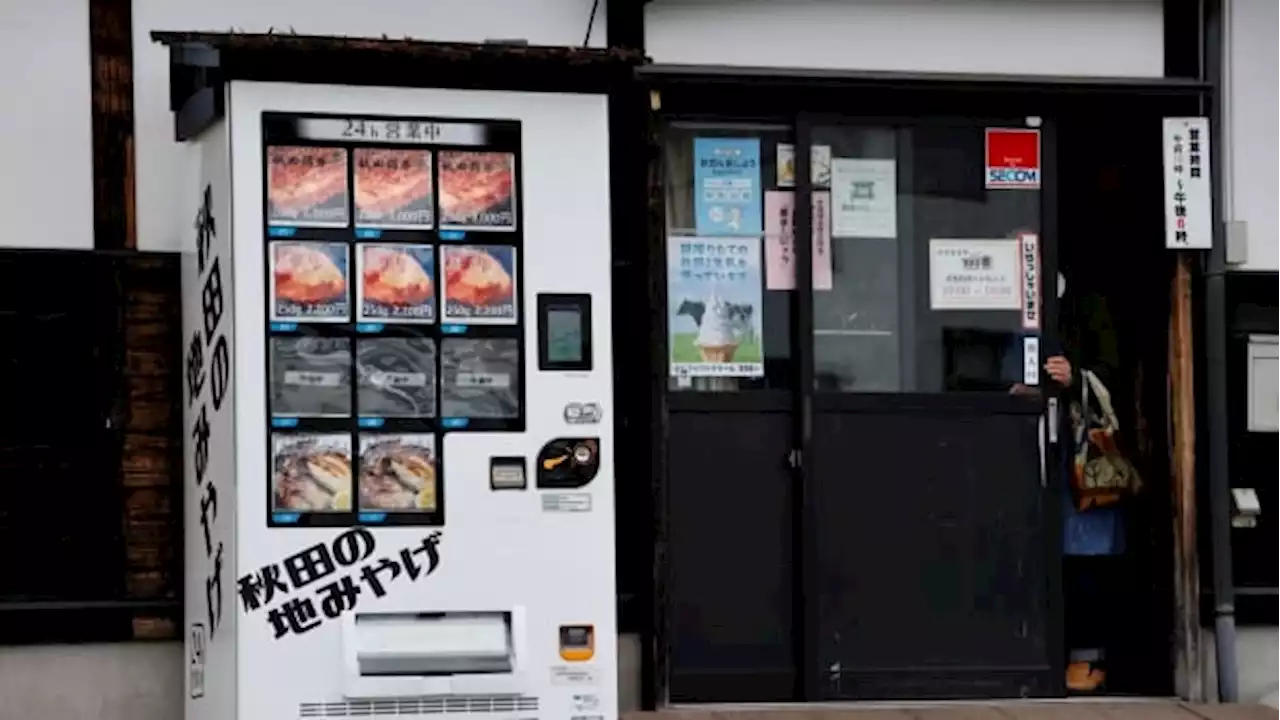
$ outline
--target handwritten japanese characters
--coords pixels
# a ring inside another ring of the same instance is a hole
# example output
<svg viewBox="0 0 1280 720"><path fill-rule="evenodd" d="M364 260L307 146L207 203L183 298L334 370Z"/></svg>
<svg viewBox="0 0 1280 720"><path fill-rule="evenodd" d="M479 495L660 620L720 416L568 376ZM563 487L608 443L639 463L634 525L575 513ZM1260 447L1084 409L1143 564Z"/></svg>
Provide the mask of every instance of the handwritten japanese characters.
<svg viewBox="0 0 1280 720"><path fill-rule="evenodd" d="M215 542L218 517L219 486L216 479L208 474L211 446L215 441L211 418L230 410L226 406L232 380L230 349L224 320L226 303L223 279L223 269L217 241L218 222L214 215L213 190L211 185L205 185L194 224L196 235L197 274L200 290L200 322L194 330L188 343L185 364L188 404L193 410L189 439L193 446L194 474L205 558L211 562L204 583L208 634L211 639L215 637L222 618L223 606L222 570L224 559L224 547L221 541Z"/></svg>
<svg viewBox="0 0 1280 720"><path fill-rule="evenodd" d="M419 542L375 559L376 538L368 529L357 527L341 533L330 544L320 543L305 548L277 563L271 563L238 579L238 591L244 612L249 613L265 610L266 623L271 627L275 639L302 634L355 609L361 596L367 592L375 598L384 598L390 585L396 582L413 582L432 574L440 563L441 531L432 531Z"/></svg>

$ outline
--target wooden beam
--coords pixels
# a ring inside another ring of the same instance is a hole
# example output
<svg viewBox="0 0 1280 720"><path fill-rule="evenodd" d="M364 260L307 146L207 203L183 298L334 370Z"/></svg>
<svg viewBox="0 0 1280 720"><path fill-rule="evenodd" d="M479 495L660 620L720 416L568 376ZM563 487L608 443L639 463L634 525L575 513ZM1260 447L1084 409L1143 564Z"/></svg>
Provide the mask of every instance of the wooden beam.
<svg viewBox="0 0 1280 720"><path fill-rule="evenodd" d="M1197 528L1194 344L1192 309L1192 257L1190 253L1179 252L1172 281L1169 343L1170 363L1170 387L1173 449L1172 476L1174 520L1175 622L1175 689L1180 698L1200 703L1204 697L1201 664L1201 641Z"/></svg>
<svg viewBox="0 0 1280 720"><path fill-rule="evenodd" d="M136 247L134 191L134 121L131 0L89 0L90 15L91 85L91 117L94 179L94 247L100 249L131 249Z"/></svg>

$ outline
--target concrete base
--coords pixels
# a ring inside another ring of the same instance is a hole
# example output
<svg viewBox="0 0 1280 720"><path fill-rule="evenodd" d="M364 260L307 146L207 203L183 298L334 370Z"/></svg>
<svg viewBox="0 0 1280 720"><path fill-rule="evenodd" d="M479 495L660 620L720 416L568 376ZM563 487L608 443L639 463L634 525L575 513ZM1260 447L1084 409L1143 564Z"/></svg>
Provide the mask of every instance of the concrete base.
<svg viewBox="0 0 1280 720"><path fill-rule="evenodd" d="M182 717L185 663L182 644L167 643L137 643L0 647L0 720L176 720Z"/></svg>

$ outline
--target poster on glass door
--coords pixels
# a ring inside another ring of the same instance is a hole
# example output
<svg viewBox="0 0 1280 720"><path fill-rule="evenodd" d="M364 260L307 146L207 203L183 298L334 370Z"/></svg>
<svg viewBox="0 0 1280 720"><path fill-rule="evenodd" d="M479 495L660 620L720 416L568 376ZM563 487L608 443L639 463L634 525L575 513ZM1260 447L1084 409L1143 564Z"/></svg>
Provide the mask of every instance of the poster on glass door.
<svg viewBox="0 0 1280 720"><path fill-rule="evenodd" d="M839 237L876 238L893 239L897 238L896 207L897 202L896 165L895 160L838 158L833 161L832 180L834 236Z"/></svg>
<svg viewBox="0 0 1280 720"><path fill-rule="evenodd" d="M935 311L958 310L987 311L1020 310L1022 306L1022 295L1020 291L1019 242L1014 239L935 239L929 243L930 309Z"/></svg>
<svg viewBox="0 0 1280 720"><path fill-rule="evenodd" d="M763 375L762 326L762 286L759 237L684 237L670 239L668 246L668 345L671 375L680 378L703 377L758 377Z"/></svg>
<svg viewBox="0 0 1280 720"><path fill-rule="evenodd" d="M696 230L699 235L759 235L762 231L760 148L759 139L709 138L694 138L694 171Z"/></svg>
<svg viewBox="0 0 1280 720"><path fill-rule="evenodd" d="M790 191L771 191L765 194L765 268L766 290L793 290L796 286L794 227L794 194ZM811 227L812 238L812 283L815 290L830 290L832 286L833 266L831 249L829 192L814 192L811 197L813 217Z"/></svg>

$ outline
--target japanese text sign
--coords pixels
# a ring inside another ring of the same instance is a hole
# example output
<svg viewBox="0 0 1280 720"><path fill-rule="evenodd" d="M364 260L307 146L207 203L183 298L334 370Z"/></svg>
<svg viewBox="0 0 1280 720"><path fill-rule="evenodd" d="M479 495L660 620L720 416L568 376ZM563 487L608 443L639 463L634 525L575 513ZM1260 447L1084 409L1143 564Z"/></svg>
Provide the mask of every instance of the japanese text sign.
<svg viewBox="0 0 1280 720"><path fill-rule="evenodd" d="M1163 161L1166 249L1208 249L1212 247L1212 220L1208 120L1202 117L1187 118L1165 118L1163 124Z"/></svg>

